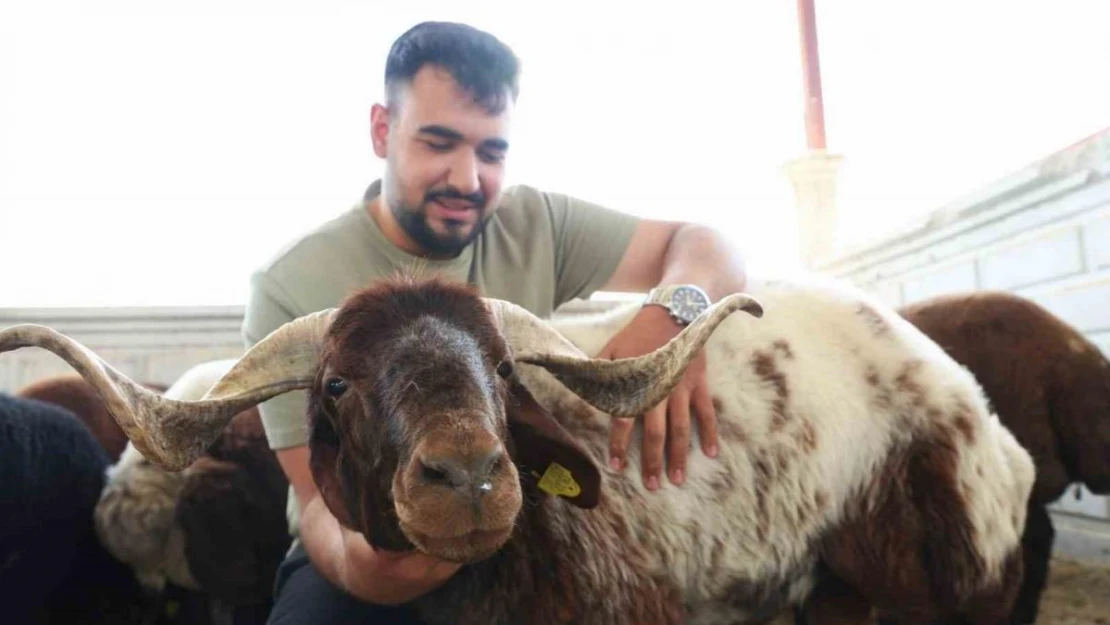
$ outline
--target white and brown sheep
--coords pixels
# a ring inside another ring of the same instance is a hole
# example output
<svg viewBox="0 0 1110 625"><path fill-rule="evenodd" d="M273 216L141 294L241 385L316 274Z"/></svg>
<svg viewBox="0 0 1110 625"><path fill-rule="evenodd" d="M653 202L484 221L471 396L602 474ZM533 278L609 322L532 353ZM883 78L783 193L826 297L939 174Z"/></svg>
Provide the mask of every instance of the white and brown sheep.
<svg viewBox="0 0 1110 625"><path fill-rule="evenodd" d="M274 584L278 568L292 542L286 516L289 484L273 452L269 447L257 409L251 408L236 416L202 458L192 466L179 494L175 522L185 536L184 554L187 566L204 593L234 613L236 624L264 622L272 605Z"/></svg>
<svg viewBox="0 0 1110 625"><path fill-rule="evenodd" d="M95 513L97 531L103 543L116 557L132 566L143 585L153 592L160 592L168 582L192 591L201 589L186 564L184 533L175 521L179 495L191 470L169 472L147 458L129 441L117 462L109 470L107 483L99 499ZM234 359L207 363L188 370L164 392L165 397L180 400L197 400L234 365Z"/></svg>
<svg viewBox="0 0 1110 625"><path fill-rule="evenodd" d="M971 371L982 386L1000 419L1034 458L1037 478L1029 502L1026 528L1023 536L1025 571L1023 583L1010 622L1018 625L1036 622L1040 597L1047 579L1055 531L1046 506L1059 498L1071 483L1082 483L1095 494L1110 494L1110 361L1082 333L1037 303L1016 294L994 291L949 294L904 306L898 312L941 346L948 354Z"/></svg>
<svg viewBox="0 0 1110 625"><path fill-rule="evenodd" d="M440 281L398 279L353 294L340 308L307 315L280 328L250 350L200 402L176 402L148 393L74 341L40 325L0 330L0 351L32 345L51 349L96 383L118 421L144 455L172 470L182 470L202 454L232 416L266 399L296 389L309 389L311 467L326 503L336 516L380 548L420 550L466 564L449 582L416 602L427 623L732 623L765 620L830 584L846 586L884 614L911 623L960 615L975 623L1001 623L1009 610L1021 570L1020 538L1035 471L1029 455L991 413L973 377L906 321L850 288L828 284L760 284L720 301L663 348L640 358L612 361L589 358L606 332L577 347L524 309ZM675 387L692 355L706 348L723 444L716 460L693 455L684 487L644 491L633 451L625 474L605 468L609 416L635 417L661 402ZM607 331L616 331L626 317L614 315Z"/></svg>
<svg viewBox="0 0 1110 625"><path fill-rule="evenodd" d="M95 509L96 529L104 545L119 559L131 565L147 590L159 593L169 584L206 595L228 606L256 606L264 612L270 603L275 572L291 540L285 523L284 506L288 483L267 444L257 409L251 406L234 417L202 455L184 471L170 471L144 457L130 442L113 468ZM199 399L232 368L235 360L204 362L185 371L164 393L165 398L187 401Z"/></svg>

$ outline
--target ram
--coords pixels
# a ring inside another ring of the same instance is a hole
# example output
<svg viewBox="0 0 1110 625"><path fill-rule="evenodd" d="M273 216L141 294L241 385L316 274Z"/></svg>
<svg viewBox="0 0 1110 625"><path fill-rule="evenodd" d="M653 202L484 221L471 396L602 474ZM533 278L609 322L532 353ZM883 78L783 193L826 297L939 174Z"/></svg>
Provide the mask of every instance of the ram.
<svg viewBox="0 0 1110 625"><path fill-rule="evenodd" d="M465 564L448 582L416 602L427 623L732 623L765 620L831 586L852 591L881 615L914 623L960 615L974 623L1001 623L1008 612L1021 574L1020 538L1035 471L1029 455L991 413L975 379L909 323L847 286L819 282L754 284L749 293L726 296L663 347L639 358L598 360L521 307L434 279L395 279L353 294L340 306L293 320L258 343L199 401L175 401L147 392L79 344L44 326L18 326L0 332L0 351L34 344L57 353L96 384L126 433L145 456L173 471L183 469L200 456L234 414L287 391L309 389L311 469L325 502L338 519L383 549L416 549ZM686 485L649 493L640 483L635 452L625 472L614 472L604 463L611 417L636 417L665 399L702 348L706 353L723 444L717 458L691 457ZM609 332L628 318L614 315Z"/></svg>

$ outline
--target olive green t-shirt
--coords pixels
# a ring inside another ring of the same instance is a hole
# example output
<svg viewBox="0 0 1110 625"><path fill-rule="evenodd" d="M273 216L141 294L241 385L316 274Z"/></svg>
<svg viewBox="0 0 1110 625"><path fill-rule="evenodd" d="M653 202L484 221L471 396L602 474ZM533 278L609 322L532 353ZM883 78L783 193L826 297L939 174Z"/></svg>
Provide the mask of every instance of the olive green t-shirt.
<svg viewBox="0 0 1110 625"><path fill-rule="evenodd" d="M444 278L476 285L483 295L513 302L541 317L549 317L553 310L569 300L587 297L606 283L616 268L639 221L636 217L557 193L544 192L528 186L507 187L496 212L478 238L455 259L440 261L418 258L399 249L386 238L367 210L367 203L380 194L381 181L375 181L357 205L290 244L252 275L242 331L248 348L293 318L339 305L351 292L368 286L377 279L421 267ZM258 406L269 443L274 450L308 444L306 391L295 391L277 397Z"/></svg>

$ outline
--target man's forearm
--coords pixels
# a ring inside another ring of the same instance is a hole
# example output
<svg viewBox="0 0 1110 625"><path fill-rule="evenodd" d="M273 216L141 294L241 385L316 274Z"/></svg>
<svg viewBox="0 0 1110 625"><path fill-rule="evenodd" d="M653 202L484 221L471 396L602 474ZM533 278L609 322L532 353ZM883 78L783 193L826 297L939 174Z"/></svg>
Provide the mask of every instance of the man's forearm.
<svg viewBox="0 0 1110 625"><path fill-rule="evenodd" d="M372 577L372 571L352 571L352 559L347 552L351 538L319 496L315 496L301 510L299 533L306 552L320 574L333 584L359 599L371 603L390 604L403 602L406 598L393 597L389 591L389 580L366 584Z"/></svg>
<svg viewBox="0 0 1110 625"><path fill-rule="evenodd" d="M715 230L704 226L690 224L683 226L676 231L669 242L664 259L663 273L660 285L691 283L704 288L712 300L716 301L727 295L743 291L747 285L746 264L739 250Z"/></svg>
<svg viewBox="0 0 1110 625"><path fill-rule="evenodd" d="M347 589L344 580L345 574L344 539L341 527L319 496L315 496L306 504L301 506L299 524L299 536L307 554L317 570L334 585L357 595L353 589Z"/></svg>

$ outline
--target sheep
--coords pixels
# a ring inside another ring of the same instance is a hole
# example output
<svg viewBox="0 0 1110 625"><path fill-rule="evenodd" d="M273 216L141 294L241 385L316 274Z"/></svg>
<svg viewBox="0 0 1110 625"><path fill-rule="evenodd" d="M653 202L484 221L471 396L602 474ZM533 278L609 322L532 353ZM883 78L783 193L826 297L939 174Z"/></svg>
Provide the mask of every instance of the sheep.
<svg viewBox="0 0 1110 625"><path fill-rule="evenodd" d="M941 346L956 361L968 368L982 386L1000 419L1031 454L1036 467L1036 479L1028 505L1026 529L1023 536L1025 575L1010 622L1018 625L1036 622L1041 594L1046 584L1055 532L1046 506L1060 498L1070 483L1082 483L1095 494L1110 494L1110 362L1092 342L1045 308L1022 296L997 290L943 295L901 307L897 312Z"/></svg>
<svg viewBox="0 0 1110 625"><path fill-rule="evenodd" d="M125 447L128 439L97 395L95 390L88 382L78 375L68 374L45 378L24 386L14 394L18 397L36 399L58 405L71 411L90 429L96 439L106 451L111 462L117 462ZM147 382L146 387L162 392L166 390L165 386Z"/></svg>
<svg viewBox="0 0 1110 625"><path fill-rule="evenodd" d="M1009 610L1021 572L1020 537L1035 471L1030 456L990 412L976 379L915 328L856 289L838 283L753 283L748 293L724 297L663 347L642 357L609 361L588 356L634 312L613 315L591 343L574 344L518 305L479 296L475 289L431 278L381 281L349 296L340 306L294 319L257 344L199 401L172 401L145 391L76 342L43 326L17 326L0 332L0 351L34 345L56 352L95 383L135 447L168 470L183 470L200 455L234 414L284 392L308 388L311 468L325 504L342 524L359 532L377 549L416 549L463 565L451 579L414 603L426 623L728 623L765 621L833 583L846 586L883 615L917 623L960 615L975 623L1001 623ZM638 416L668 397L694 354L705 348L723 444L717 458L691 457L685 486L649 493L638 478L635 448L623 473L605 465L609 418Z"/></svg>
<svg viewBox="0 0 1110 625"><path fill-rule="evenodd" d="M60 623L137 622L144 609L143 597L136 580L125 565L113 559L96 540L91 514L109 467L108 456L88 430L70 410L42 401L0 393L0 520L0 588L5 589L4 621L14 623Z"/></svg>
<svg viewBox="0 0 1110 625"><path fill-rule="evenodd" d="M291 541L283 514L288 483L266 442L257 408L251 407L236 415L200 458L184 471L171 472L146 459L133 443L128 443L118 463L114 466L94 512L99 536L114 555L132 566L148 592L161 593L168 582L182 589L199 592L229 606L269 605L276 568ZM189 369L164 393L165 397L179 400L198 399L233 366L234 360L204 362Z"/></svg>
<svg viewBox="0 0 1110 625"><path fill-rule="evenodd" d="M192 466L179 494L175 522L186 537L184 554L187 567L206 594L244 614L257 614L263 622L272 602L273 586L278 568L292 541L287 525L286 510L289 484L274 454L269 448L257 409L252 407L237 415L205 455Z"/></svg>
<svg viewBox="0 0 1110 625"><path fill-rule="evenodd" d="M178 497L190 471L167 472L148 460L133 443L129 442L117 462L108 472L108 480L96 506L94 517L99 538L113 555L133 568L144 587L153 592L161 592L167 582L185 589L201 590L186 564L184 534L175 521ZM190 368L164 392L166 398L183 399L200 397L231 368L235 360L221 360Z"/></svg>

